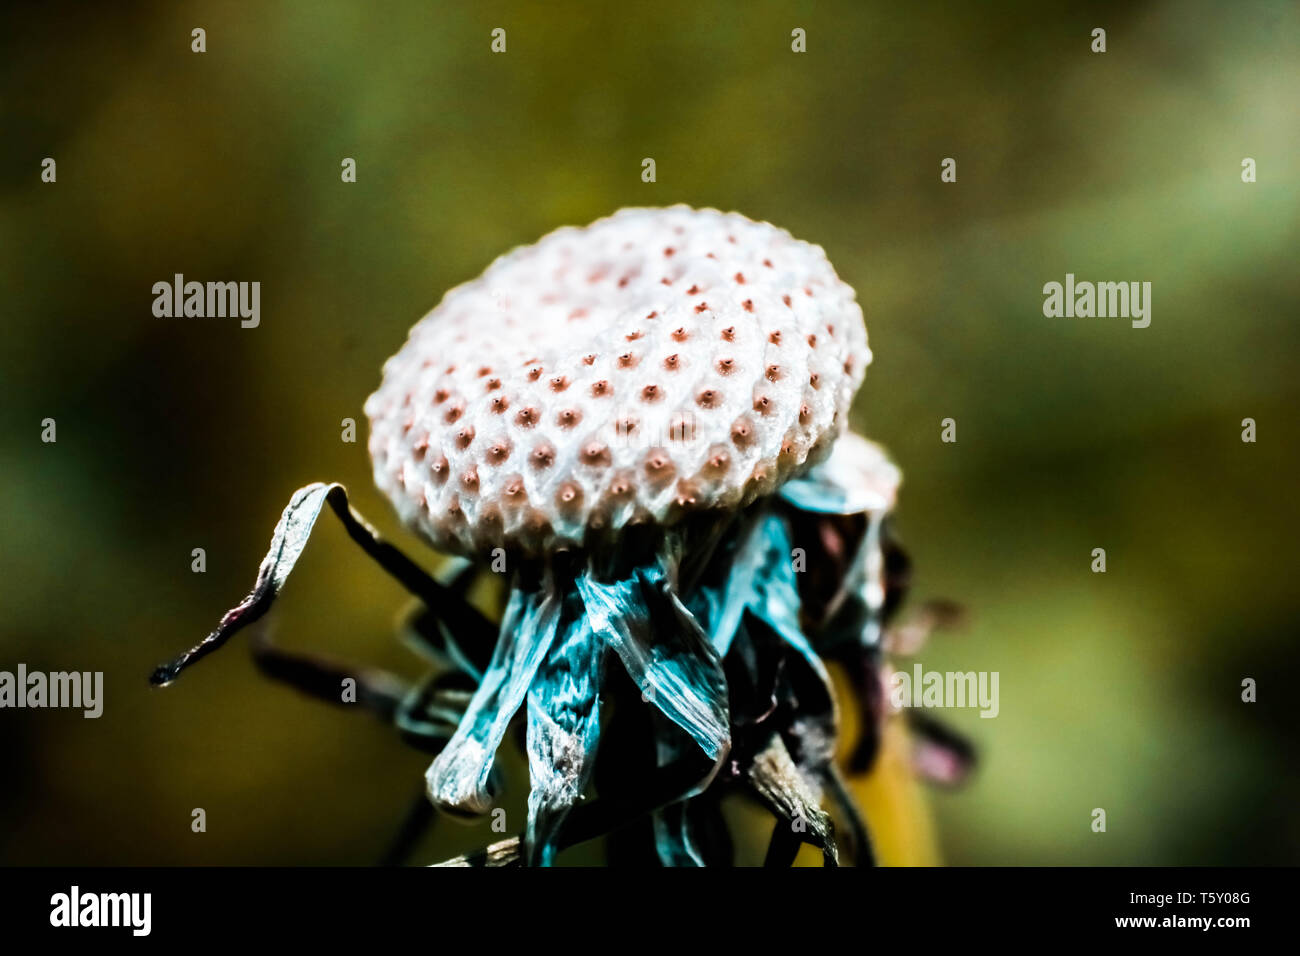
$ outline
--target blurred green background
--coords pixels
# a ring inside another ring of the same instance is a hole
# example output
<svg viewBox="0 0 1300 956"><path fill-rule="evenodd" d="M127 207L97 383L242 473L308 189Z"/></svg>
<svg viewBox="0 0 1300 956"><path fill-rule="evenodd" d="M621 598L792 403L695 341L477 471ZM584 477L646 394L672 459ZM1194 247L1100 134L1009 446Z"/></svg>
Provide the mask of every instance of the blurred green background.
<svg viewBox="0 0 1300 956"><path fill-rule="evenodd" d="M739 210L820 244L863 302L875 359L855 408L857 426L890 447L906 473L898 525L917 564L916 597L955 597L972 612L965 632L933 641L919 659L927 668L1000 671L1001 716L948 715L981 746L982 768L967 789L931 798L944 860L957 864L1296 863L1300 858L1295 691L1300 189L1300 11L1293 2L938 5L869 3L299 3L31 6L0 13L0 304L4 320L0 446L0 668L104 670L105 713L0 711L0 863L373 863L420 785L426 760L371 719L314 703L257 676L243 646L227 649L163 692L145 685L153 665L200 637L247 588L291 490L315 478L346 482L359 509L424 561L434 556L401 530L370 480L361 404L415 320L507 248L630 205L688 204ZM329 523L318 533L270 622L281 642L419 675L392 628L406 597ZM1041 286L1069 272L1083 279L1152 281L1153 323L1142 331L1119 319L1045 319ZM262 323L153 318L151 285L174 275L262 282ZM488 829L446 824L416 854L430 860L488 842ZM1259 680L1260 704L1239 702L1242 677ZM360 420L357 444L339 441L344 416ZM1092 548L1107 549L1109 572L1089 573ZM489 53L492 28L507 29L508 53ZM958 183L940 183L942 158L958 159ZM1108 30L1108 53L1089 52L1092 28ZM958 443L939 442L942 418L957 419ZM207 810L208 833L190 833L191 808ZM1091 808L1107 809L1108 833L1090 832ZM207 29L207 53L190 53L191 28ZM190 573L192 548L207 549L208 573ZM44 417L58 420L58 444L40 443ZM1258 420L1258 443L1240 442L1242 418ZM39 182L45 156L57 159L57 184ZM357 159L358 182L340 182L342 158ZM1240 182L1245 156L1258 161L1258 183ZM792 28L807 30L807 53L791 53ZM656 159L658 182L641 182L642 158ZM524 771L509 766L517 807Z"/></svg>

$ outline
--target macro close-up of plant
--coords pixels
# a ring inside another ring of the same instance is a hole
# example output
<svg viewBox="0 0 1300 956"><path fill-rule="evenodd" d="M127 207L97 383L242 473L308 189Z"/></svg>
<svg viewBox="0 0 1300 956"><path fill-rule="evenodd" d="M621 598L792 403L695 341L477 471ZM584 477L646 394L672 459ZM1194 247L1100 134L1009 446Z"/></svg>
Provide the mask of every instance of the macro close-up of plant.
<svg viewBox="0 0 1300 956"><path fill-rule="evenodd" d="M816 896L790 896L824 918L869 905L898 936L987 925L1028 940L1281 926L1277 873L1300 863L1295 639L1300 308L1300 5L1291 0L1098 0L1094 3L657 0L652 4L308 0L49 3L0 10L0 295L6 332L0 355L0 592L0 898L0 925L89 941L150 934L175 945L394 938L427 933L430 898L452 925L530 930L568 910L549 877L592 881L581 914L628 921L621 870L674 886L687 868L724 867L769 889L832 867Z"/></svg>
<svg viewBox="0 0 1300 956"><path fill-rule="evenodd" d="M351 509L342 485L317 483L298 490L281 518L252 592L202 643L152 675L161 686L264 614L286 582L322 510L329 504L358 544L421 601L408 626L436 667L415 689L399 690L396 679L336 668L259 643L255 655L269 674L325 699L364 703L436 757L427 774L427 797L443 813L491 814L495 754L514 725L529 762L527 829L459 862L551 864L559 848L619 830L641 828L662 865L730 865L733 856L720 802L731 793L750 797L776 818L765 857L768 865L790 865L805 842L837 866L842 842L858 864L874 862L870 832L836 762L840 707L826 661L843 666L860 727L847 764L856 775L873 770L887 713L886 628L906 589L907 561L889 529L900 473L880 447L845 429L847 407L871 360L861 309L818 248L739 215L675 208L626 210L581 230L563 229L501 258L478 279L451 291L386 365L384 383L367 403L376 478L408 525L462 560L445 583L429 576ZM473 578L488 572L510 578L498 624L488 621L464 596ZM947 776L961 776L971 761L968 744L921 721L931 748L946 755Z"/></svg>

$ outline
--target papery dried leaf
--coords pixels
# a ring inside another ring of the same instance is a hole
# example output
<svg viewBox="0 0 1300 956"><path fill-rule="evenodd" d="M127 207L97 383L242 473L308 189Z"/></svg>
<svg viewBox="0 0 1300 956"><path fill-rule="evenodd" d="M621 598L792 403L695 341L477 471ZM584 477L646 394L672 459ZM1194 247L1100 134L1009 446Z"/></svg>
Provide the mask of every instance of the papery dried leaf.
<svg viewBox="0 0 1300 956"><path fill-rule="evenodd" d="M599 733L599 690L605 649L585 617L571 621L540 667L526 696L528 713L526 747L529 761L531 786L528 802L529 815L526 846L530 864L550 865L556 851L556 837L568 811L581 796L591 776ZM582 614L581 601L575 601L577 614Z"/></svg>
<svg viewBox="0 0 1300 956"><path fill-rule="evenodd" d="M628 577L611 584L601 583L589 574L578 575L577 584L594 632L619 656L628 673L649 702L689 733L709 757L720 762L730 747L727 689L719 658L692 615L668 589L666 574L661 567L639 568Z"/></svg>
<svg viewBox="0 0 1300 956"><path fill-rule="evenodd" d="M816 797L809 790L779 735L774 735L766 747L755 756L747 772L747 778L753 790L763 802L778 818L777 828L787 827L797 840L811 843L822 850L825 866L838 866L838 856L831 818L817 804Z"/></svg>
<svg viewBox="0 0 1300 956"><path fill-rule="evenodd" d="M703 584L693 590L688 604L721 659L726 657L745 609L754 602L754 581L767 557L762 520L752 515L740 527L734 548L728 550L720 565L722 580L715 584Z"/></svg>
<svg viewBox="0 0 1300 956"><path fill-rule="evenodd" d="M488 780L496 752L513 717L521 704L556 636L561 602L549 584L529 592L516 588L511 594L493 659L456 733L426 774L430 798L445 809L468 813L485 813L491 808Z"/></svg>
<svg viewBox="0 0 1300 956"><path fill-rule="evenodd" d="M442 586L396 548L381 538L372 526L348 505L346 489L340 484L313 483L295 492L274 530L271 545L259 568L253 590L237 606L226 613L216 628L199 643L170 662L155 669L149 681L158 687L170 683L184 670L223 645L229 638L263 616L281 591L304 549L324 505L328 503L343 524L348 535L413 594L438 611L452 628L467 636L491 631L491 625L458 595Z"/></svg>
<svg viewBox="0 0 1300 956"><path fill-rule="evenodd" d="M812 670L829 686L830 681L823 662L804 634L799 619L800 601L791 554L789 534L784 521L778 515L770 514L764 518L760 540L762 544L761 569L752 582L753 596L749 606L755 615L773 629L782 639L802 656Z"/></svg>

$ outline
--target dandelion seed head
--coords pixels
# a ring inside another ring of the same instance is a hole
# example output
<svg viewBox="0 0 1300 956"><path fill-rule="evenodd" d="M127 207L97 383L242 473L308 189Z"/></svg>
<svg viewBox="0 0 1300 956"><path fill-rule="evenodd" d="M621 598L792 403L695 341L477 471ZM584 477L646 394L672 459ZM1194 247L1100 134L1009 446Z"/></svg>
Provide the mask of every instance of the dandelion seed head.
<svg viewBox="0 0 1300 956"><path fill-rule="evenodd" d="M583 228L565 227L499 258L479 277L454 289L412 329L404 347L385 364L382 384L365 405L376 482L405 520L441 549L470 555L503 545L533 557L618 531L634 519L667 526L691 509L739 509L824 457L843 427L851 399L872 357L855 291L838 277L820 247L796 239L782 229L735 214L677 206L663 209L626 209ZM444 473L478 475L475 482L440 480ZM680 495L666 473L690 484L692 494ZM718 466L718 446L725 447L726 469Z"/></svg>

